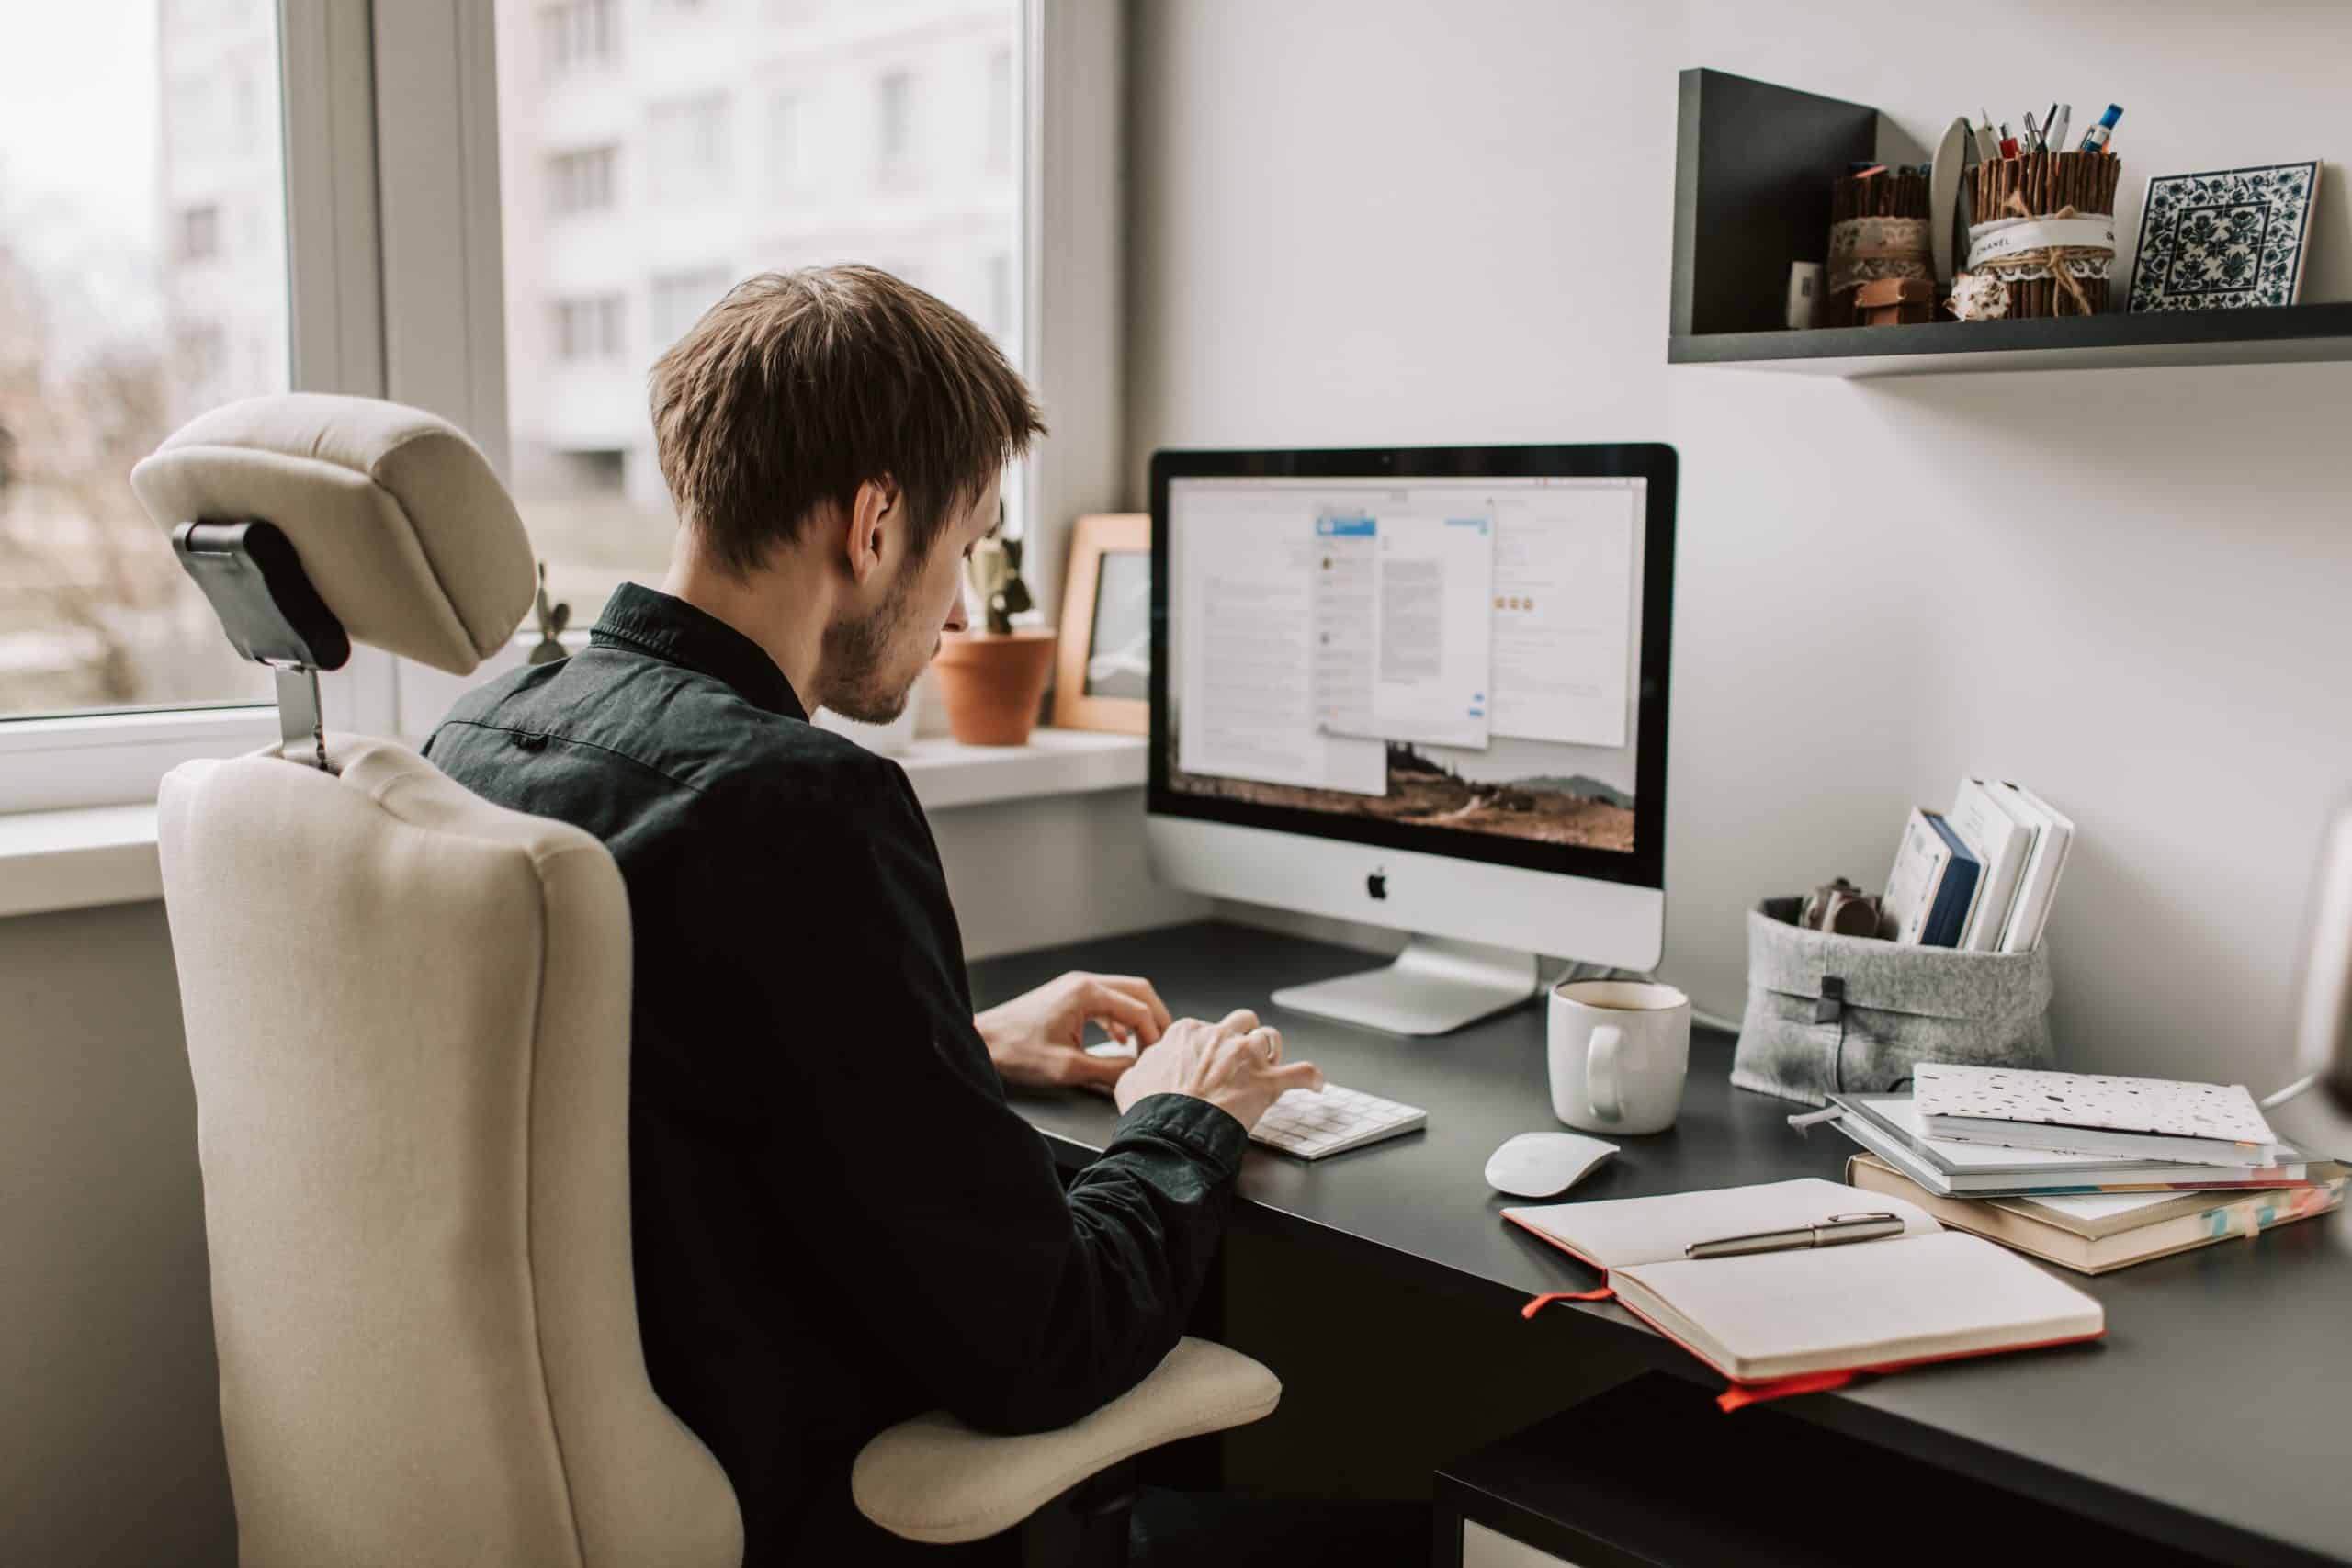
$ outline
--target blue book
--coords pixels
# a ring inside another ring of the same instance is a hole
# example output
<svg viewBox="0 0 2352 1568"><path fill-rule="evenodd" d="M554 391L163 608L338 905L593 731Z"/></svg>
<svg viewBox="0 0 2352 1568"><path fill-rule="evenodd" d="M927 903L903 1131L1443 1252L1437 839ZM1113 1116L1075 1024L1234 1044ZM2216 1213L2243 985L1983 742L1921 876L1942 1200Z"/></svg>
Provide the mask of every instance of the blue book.
<svg viewBox="0 0 2352 1568"><path fill-rule="evenodd" d="M1983 877L1984 863L1939 813L1922 810L1921 814L1943 840L1949 851L1949 860L1936 886L1920 940L1921 945L1957 947L1969 920Z"/></svg>

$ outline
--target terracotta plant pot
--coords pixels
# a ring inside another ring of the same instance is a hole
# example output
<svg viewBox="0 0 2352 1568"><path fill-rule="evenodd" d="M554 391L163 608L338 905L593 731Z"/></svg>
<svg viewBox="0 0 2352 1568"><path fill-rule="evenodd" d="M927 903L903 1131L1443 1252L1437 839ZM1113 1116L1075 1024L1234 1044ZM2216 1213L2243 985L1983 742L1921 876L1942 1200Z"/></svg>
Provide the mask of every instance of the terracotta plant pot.
<svg viewBox="0 0 2352 1568"><path fill-rule="evenodd" d="M1008 635L962 633L946 635L934 662L953 733L957 741L972 745L1021 746L1035 727L1053 662L1057 636L1050 630L1017 629Z"/></svg>

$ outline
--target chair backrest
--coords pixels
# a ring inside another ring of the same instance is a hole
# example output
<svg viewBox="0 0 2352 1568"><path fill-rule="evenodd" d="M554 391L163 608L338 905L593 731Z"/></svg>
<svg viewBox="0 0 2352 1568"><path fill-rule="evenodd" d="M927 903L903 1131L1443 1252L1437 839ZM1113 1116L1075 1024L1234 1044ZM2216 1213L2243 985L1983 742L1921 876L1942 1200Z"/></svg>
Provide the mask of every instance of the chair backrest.
<svg viewBox="0 0 2352 1568"><path fill-rule="evenodd" d="M650 1389L639 1340L629 1239L626 1108L631 953L626 891L610 856L590 834L484 803L397 744L332 734L333 773L269 753L178 768L161 791L161 860L197 1100L224 1430L243 1564L736 1565L742 1555L740 1517L724 1472ZM266 519L295 541L306 573L354 635L428 650L459 670L510 634L530 595L528 547L502 489L464 437L431 416L354 399L270 399L214 412L142 465L135 482L159 521ZM423 445L440 455L386 482L383 460Z"/></svg>

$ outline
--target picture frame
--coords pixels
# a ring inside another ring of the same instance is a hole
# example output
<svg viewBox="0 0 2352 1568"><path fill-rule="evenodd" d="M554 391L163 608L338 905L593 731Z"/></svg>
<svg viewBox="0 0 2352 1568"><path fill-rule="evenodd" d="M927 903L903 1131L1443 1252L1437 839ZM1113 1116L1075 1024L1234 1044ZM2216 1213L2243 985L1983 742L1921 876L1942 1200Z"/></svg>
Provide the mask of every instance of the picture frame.
<svg viewBox="0 0 2352 1568"><path fill-rule="evenodd" d="M1052 722L1056 728L1146 735L1149 728L1151 523L1148 513L1088 514L1075 520L1064 588Z"/></svg>

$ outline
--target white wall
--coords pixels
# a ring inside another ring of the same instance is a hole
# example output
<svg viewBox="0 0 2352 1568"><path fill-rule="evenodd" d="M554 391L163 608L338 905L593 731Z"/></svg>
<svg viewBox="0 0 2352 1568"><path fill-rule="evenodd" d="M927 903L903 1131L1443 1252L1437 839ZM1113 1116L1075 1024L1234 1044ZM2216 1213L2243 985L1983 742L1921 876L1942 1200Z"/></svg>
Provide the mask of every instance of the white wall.
<svg viewBox="0 0 2352 1568"><path fill-rule="evenodd" d="M2119 13L1998 0L1966 11L1867 4L1555 4L1546 0L1140 0L1132 35L1128 433L1134 501L1154 446L1660 439L1682 454L1668 853L1668 972L1709 1010L1737 1015L1744 989L1744 908L1836 874L1882 880L1905 807L1945 803L1963 768L2023 779L2075 816L2083 832L2052 928L2061 1047L2071 1065L2283 1079L2296 938L2323 808L2351 786L2348 366L1987 375L1860 383L1665 365L1678 69L1705 64L1878 107L1927 146L1953 114L1988 104L1999 118L2068 96L2077 125L2119 100L2131 234L2144 175L2347 153L2341 104L2352 6L2150 4ZM2306 299L2352 299L2352 205L2331 167Z"/></svg>
<svg viewBox="0 0 2352 1568"><path fill-rule="evenodd" d="M1204 918L1211 910L1207 900L1159 888L1150 879L1143 846L1141 790L1121 790L1071 796L1048 797L932 813L931 819L969 961Z"/></svg>

